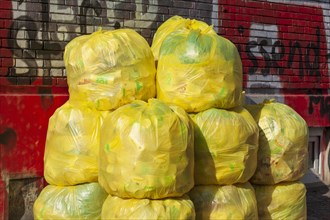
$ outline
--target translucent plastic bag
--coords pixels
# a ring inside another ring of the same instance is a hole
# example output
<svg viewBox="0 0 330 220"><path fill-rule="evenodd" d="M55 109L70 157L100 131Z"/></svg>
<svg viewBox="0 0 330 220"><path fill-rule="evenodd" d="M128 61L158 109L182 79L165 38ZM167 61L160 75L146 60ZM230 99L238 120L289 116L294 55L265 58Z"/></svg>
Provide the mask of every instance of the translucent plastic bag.
<svg viewBox="0 0 330 220"><path fill-rule="evenodd" d="M100 138L100 131L103 118L101 112L92 109L85 106L73 106L68 102L67 102L56 110L49 120L46 142L44 160L45 166L44 171L44 175L47 182L53 185L57 185L61 186L68 185L74 185L89 182L97 182L98 178L98 158Z"/></svg>
<svg viewBox="0 0 330 220"><path fill-rule="evenodd" d="M214 108L204 111L192 116L195 126L195 185L204 185L217 184L221 185L247 182L255 172L257 161L258 139L258 126L248 111L240 107L229 110L217 109Z"/></svg>
<svg viewBox="0 0 330 220"><path fill-rule="evenodd" d="M202 30L198 28L191 27L178 30L172 33L165 38L160 48L159 53L156 81L157 83L157 98L167 103L178 105L188 112L199 112L213 107L227 109L238 106L242 104L242 63L238 52L234 44L228 40L208 30L213 28Z"/></svg>
<svg viewBox="0 0 330 220"><path fill-rule="evenodd" d="M250 182L256 184L274 184L285 181L294 181L303 177L308 167L308 126L302 117L287 105L270 101L265 101L264 103L256 105L250 105L246 106L247 109L256 120L260 128L259 139L258 162L256 171Z"/></svg>
<svg viewBox="0 0 330 220"><path fill-rule="evenodd" d="M106 31L100 30L91 34L78 37L69 42L65 48L64 57L64 61L67 73L70 97L70 102L85 102L98 110L112 110L117 108L136 99L146 100L155 96L155 74L156 72L154 58L150 47L147 42L143 37L133 30L127 29L118 29L120 30Z"/></svg>
<svg viewBox="0 0 330 220"><path fill-rule="evenodd" d="M306 191L305 184L298 182L287 182L285 183L281 183L274 185L254 185L256 195L258 210L259 218L260 220L273 219L282 219L303 220L307 219Z"/></svg>
<svg viewBox="0 0 330 220"><path fill-rule="evenodd" d="M186 19L180 16L177 16L177 15L172 17L167 20L161 25L158 28L153 38L152 44L151 48L155 58L155 60L158 60L159 52L161 46L165 38L170 34L175 31L182 29L200 29L201 31L205 31L205 29L208 33L212 33L216 34L216 32L207 24L205 22L193 19Z"/></svg>
<svg viewBox="0 0 330 220"><path fill-rule="evenodd" d="M258 220L258 212L256 199L254 190L252 186L248 183L241 184L218 186L214 185L204 186L196 186L188 193L195 206L196 218L201 220L205 219L214 220L226 220L224 219L233 220L245 219L248 220Z"/></svg>
<svg viewBox="0 0 330 220"><path fill-rule="evenodd" d="M90 183L74 186L57 186L49 185L44 188L41 193L38 197L34 204L33 209L34 219L37 220L47 219L48 220L74 220L78 219L85 220L99 220L101 217L102 206L104 202L108 195L100 186L98 183Z"/></svg>
<svg viewBox="0 0 330 220"><path fill-rule="evenodd" d="M190 190L194 184L193 174L194 170L193 127L188 115L179 107L169 107L162 102L156 99L150 99L148 103L141 101L135 101L119 108L108 115L104 122L101 133L99 182L106 189L108 193L123 198L145 198L158 199L168 197L179 197Z"/></svg>
<svg viewBox="0 0 330 220"><path fill-rule="evenodd" d="M109 196L105 201L102 210L102 219L124 219L128 220L147 219L157 219L180 220L195 220L195 213L194 206L191 200L186 196L178 198L172 198L159 200L139 199L122 199L118 197L114 196Z"/></svg>

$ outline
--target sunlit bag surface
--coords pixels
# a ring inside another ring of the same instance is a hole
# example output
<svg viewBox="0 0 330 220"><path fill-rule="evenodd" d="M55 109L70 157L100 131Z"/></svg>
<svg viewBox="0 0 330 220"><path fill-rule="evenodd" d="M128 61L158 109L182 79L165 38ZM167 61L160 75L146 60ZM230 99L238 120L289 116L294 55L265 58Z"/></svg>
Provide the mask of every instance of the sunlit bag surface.
<svg viewBox="0 0 330 220"><path fill-rule="evenodd" d="M46 142L44 160L45 166L44 171L44 175L47 182L54 185L72 185L90 182L97 182L98 178L98 159L100 135L100 131L103 118L102 113L93 109L83 106L73 106L68 102L67 102L56 110L49 120Z"/></svg>
<svg viewBox="0 0 330 220"><path fill-rule="evenodd" d="M257 161L258 139L258 126L248 111L241 107L238 107L230 110L218 109L214 108L204 111L192 116L194 122L195 132L195 181L195 185L226 184L228 185L240 182L247 182L255 172Z"/></svg>
<svg viewBox="0 0 330 220"><path fill-rule="evenodd" d="M83 184L75 186L57 186L49 185L44 188L38 197L34 204L33 208L34 220L41 220L45 219L50 220L74 220L78 219L89 220L99 220L101 216L102 206L104 202L108 195L100 186L98 183L91 183L87 184Z"/></svg>
<svg viewBox="0 0 330 220"><path fill-rule="evenodd" d="M195 220L195 212L193 204L191 200L186 196L178 198L172 198L159 200L139 199L122 199L118 197L114 196L109 196L104 203L102 210L102 219L129 219L133 220L142 219L160 219L183 220Z"/></svg>
<svg viewBox="0 0 330 220"><path fill-rule="evenodd" d="M110 110L115 109L122 105L130 102L136 99L146 100L155 96L155 74L156 72L154 60L151 49L147 42L143 37L133 30L127 29L118 29L120 30L105 31L99 30L89 35L85 35L75 38L65 46L64 60L67 73L67 77L71 102L86 102L91 106L99 110Z"/></svg>
<svg viewBox="0 0 330 220"><path fill-rule="evenodd" d="M119 108L108 115L104 122L101 132L100 163L99 182L106 189L108 193L124 198L149 198L156 199L168 197L176 197L181 196L192 188L194 184L193 174L194 164L193 133L193 125L187 114L181 108L173 106L170 107L156 99L150 99L148 103L141 101L135 101Z"/></svg>
<svg viewBox="0 0 330 220"><path fill-rule="evenodd" d="M154 35L151 47L153 53L156 61L157 59L158 61L159 51L161 46L165 38L170 34L175 31L182 29L199 29L203 31L206 30L211 33L212 32L216 34L214 30L206 23L205 22L193 19L186 19L180 16L177 16L177 15L170 18L160 25Z"/></svg>
<svg viewBox="0 0 330 220"><path fill-rule="evenodd" d="M257 170L251 180L252 183L257 184L274 184L285 181L294 181L300 179L305 173L308 167L308 127L304 119L300 115L287 105L270 101L264 101L266 102L256 105L252 105L246 106L247 109L256 120L260 128L258 158Z"/></svg>
<svg viewBox="0 0 330 220"><path fill-rule="evenodd" d="M238 51L233 43L211 31L212 27L203 30L198 27L193 27L180 29L172 33L165 38L160 48L159 53L156 81L157 83L157 98L167 103L178 105L183 108L188 112L199 112L213 107L227 109L241 105L242 99L242 63Z"/></svg>
<svg viewBox="0 0 330 220"><path fill-rule="evenodd" d="M258 220L258 215L257 204L254 189L249 183L240 184L219 186L215 185L203 186L196 186L190 191L189 195L194 204L195 208L196 215L196 219L203 220L217 220L228 219L237 220L241 219L252 220Z"/></svg>
<svg viewBox="0 0 330 220"><path fill-rule="evenodd" d="M288 182L286 183L281 183L274 185L254 185L256 196L258 208L259 218L260 220L273 219L306 220L307 218L306 192L305 184L298 182Z"/></svg>

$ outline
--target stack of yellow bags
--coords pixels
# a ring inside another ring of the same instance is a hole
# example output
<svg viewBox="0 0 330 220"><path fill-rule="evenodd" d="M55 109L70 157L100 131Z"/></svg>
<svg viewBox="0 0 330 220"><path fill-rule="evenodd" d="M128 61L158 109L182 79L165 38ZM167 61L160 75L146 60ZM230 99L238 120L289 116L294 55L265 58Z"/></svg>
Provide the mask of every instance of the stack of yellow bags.
<svg viewBox="0 0 330 220"><path fill-rule="evenodd" d="M98 182L100 134L104 119L113 110L136 99L147 100L155 96L155 67L153 55L148 44L143 37L133 30L122 29L115 31L104 31L100 30L90 35L77 37L68 44L65 49L64 60L66 67L70 97L68 102L58 108L49 121L44 159L44 175L48 185L42 191L34 205L34 219L100 219L103 204L108 195Z"/></svg>
<svg viewBox="0 0 330 220"><path fill-rule="evenodd" d="M254 219L274 219L291 217L300 218L306 217L305 192L304 184L296 182L306 171L307 149L307 126L303 119L288 106L271 102L243 107L242 76L242 63L236 47L228 40L218 35L212 27L201 21L186 19L179 16L174 16L162 24L155 34L151 48L143 37L133 30L125 29L110 31L98 31L89 35L77 37L66 46L64 56L70 96L69 101L57 109L49 121L44 160L45 164L45 178L49 185L40 194L34 205L34 219Z"/></svg>
<svg viewBox="0 0 330 220"><path fill-rule="evenodd" d="M194 171L195 186L189 193L195 207L196 219L257 219L258 215L254 190L248 181L255 171L257 158L258 142L258 126L249 112L242 107L242 64L236 47L228 40L217 35L212 27L200 21L186 19L176 16L171 18L161 25L155 34L152 45L152 49L158 61L156 80L157 86L157 98L168 104L173 104L181 107L189 113L194 123L195 173Z"/></svg>
<svg viewBox="0 0 330 220"><path fill-rule="evenodd" d="M266 100L262 104L245 106L257 122L260 129L259 138L258 162L256 172L250 180L256 191L256 196L258 205L259 219L307 219L306 194L306 189L304 184L299 181L304 175L308 167L308 128L306 122L293 109L286 105L270 100Z"/></svg>

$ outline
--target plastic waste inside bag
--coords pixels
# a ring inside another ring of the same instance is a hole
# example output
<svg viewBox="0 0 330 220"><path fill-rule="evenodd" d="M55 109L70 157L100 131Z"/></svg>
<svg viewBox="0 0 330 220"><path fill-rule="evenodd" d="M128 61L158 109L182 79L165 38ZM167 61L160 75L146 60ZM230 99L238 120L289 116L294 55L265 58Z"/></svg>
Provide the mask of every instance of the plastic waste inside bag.
<svg viewBox="0 0 330 220"><path fill-rule="evenodd" d="M189 195L194 204L195 208L196 215L196 219L208 219L212 220L231 219L235 220L240 219L254 220L258 219L258 212L256 199L254 190L252 186L247 181L247 183L231 185L225 185L221 186L217 185L199 186L195 186L189 193Z"/></svg>
<svg viewBox="0 0 330 220"><path fill-rule="evenodd" d="M84 102L99 110L112 110L117 108L136 99L147 100L155 96L155 74L156 72L154 58L150 47L145 39L135 31L130 29L118 29L120 30L104 31L100 30L88 35L79 36L66 45L64 55L64 61L67 73L67 77L71 102L75 103Z"/></svg>
<svg viewBox="0 0 330 220"><path fill-rule="evenodd" d="M193 127L192 123L189 117L181 108L174 106L168 106L162 102L156 99L150 99L147 103L143 101L135 101L119 108L108 115L105 120L101 132L100 159L99 182L106 190L110 194L118 196L122 198L145 198L158 199L168 197L179 197L190 190L194 184L193 174L194 170Z"/></svg>
<svg viewBox="0 0 330 220"><path fill-rule="evenodd" d="M200 29L199 27L191 26L193 27L179 29L168 35L163 41L159 51L159 55L156 79L157 87L157 98L167 103L178 105L188 112L199 112L213 107L227 109L241 105L242 97L242 63L237 49L233 43L211 31L211 26L207 29Z"/></svg>
<svg viewBox="0 0 330 220"><path fill-rule="evenodd" d="M205 22L193 19L186 19L180 16L176 15L167 20L159 26L153 38L152 44L151 48L155 58L155 60L158 60L159 52L161 46L165 38L170 34L175 31L182 29L198 29L203 30L201 31L207 30L207 32L216 34L216 32L206 23Z"/></svg>
<svg viewBox="0 0 330 220"><path fill-rule="evenodd" d="M259 217L260 220L273 219L307 219L306 191L305 185L300 182L288 182L272 185L254 185L256 195Z"/></svg>
<svg viewBox="0 0 330 220"><path fill-rule="evenodd" d="M44 188L41 192L34 204L33 208L34 220L50 219L54 219L73 220L78 219L91 220L93 219L98 220L101 216L102 206L104 202L108 195L100 186L98 183L90 183L73 186L57 186L49 185Z"/></svg>
<svg viewBox="0 0 330 220"><path fill-rule="evenodd" d="M160 219L183 220L195 220L195 213L194 206L191 200L186 196L178 198L171 198L159 200L139 199L123 199L119 197L109 195L107 199L106 199L102 208L102 219L129 219L133 220L140 219Z"/></svg>
<svg viewBox="0 0 330 220"><path fill-rule="evenodd" d="M300 115L287 105L266 100L265 102L257 105L247 105L246 108L256 120L259 126L259 139L258 162L256 172L249 182L256 184L274 184L285 181L295 181L303 177L308 167L308 127L304 119Z"/></svg>
<svg viewBox="0 0 330 220"><path fill-rule="evenodd" d="M194 140L195 144L195 185L223 184L230 185L230 184L247 182L255 172L257 162L258 140L258 126L248 111L241 107L238 107L230 110L218 109L213 108L199 113L195 115L191 115L194 122L195 134Z"/></svg>
<svg viewBox="0 0 330 220"><path fill-rule="evenodd" d="M85 106L74 106L67 102L56 110L49 120L46 142L44 160L45 166L44 171L44 175L47 182L54 185L74 185L89 182L97 182L98 178L98 160L100 137L100 131L102 122L107 112L101 112Z"/></svg>

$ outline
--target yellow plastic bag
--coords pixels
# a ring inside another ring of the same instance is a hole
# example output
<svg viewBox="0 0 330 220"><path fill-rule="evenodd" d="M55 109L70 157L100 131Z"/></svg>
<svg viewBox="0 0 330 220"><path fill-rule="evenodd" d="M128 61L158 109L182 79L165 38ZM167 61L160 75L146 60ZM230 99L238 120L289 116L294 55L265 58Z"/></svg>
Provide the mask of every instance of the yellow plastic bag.
<svg viewBox="0 0 330 220"><path fill-rule="evenodd" d="M250 105L246 106L247 109L256 120L260 128L259 139L258 162L256 171L250 182L256 184L274 184L285 181L294 181L303 177L308 167L308 126L302 117L287 105L270 101L265 101L264 103L256 105Z"/></svg>
<svg viewBox="0 0 330 220"><path fill-rule="evenodd" d="M47 182L53 185L59 185L59 186L79 184L89 182L97 182L98 178L98 159L100 136L100 131L103 118L102 113L84 106L73 106L68 102L67 102L56 110L55 112L49 120L46 142L44 160L45 166L44 171L44 175Z"/></svg>
<svg viewBox="0 0 330 220"><path fill-rule="evenodd" d="M50 220L74 220L78 219L85 220L99 220L101 217L102 206L104 202L108 195L100 186L98 183L90 183L74 186L57 186L49 185L44 188L41 192L34 204L33 208L34 220L41 220L45 219Z"/></svg>
<svg viewBox="0 0 330 220"><path fill-rule="evenodd" d="M199 112L213 107L227 109L241 105L242 97L242 63L238 52L234 44L228 40L211 32L207 29L203 30L191 26L189 29L180 29L172 33L165 38L159 50L159 55L156 79L157 87L157 98L167 103L178 105L188 112Z"/></svg>
<svg viewBox="0 0 330 220"><path fill-rule="evenodd" d="M179 197L190 190L194 184L193 174L194 170L193 127L188 115L181 108L173 106L169 107L162 102L156 99L150 99L148 103L138 100L119 108L108 115L104 122L101 133L99 182L106 190L110 194L118 196L122 198L145 198L158 199L168 197Z"/></svg>
<svg viewBox="0 0 330 220"><path fill-rule="evenodd" d="M254 185L256 195L258 210L259 220L274 219L303 220L307 219L306 191L305 184L298 182L289 182L285 183L281 183L274 185Z"/></svg>
<svg viewBox="0 0 330 220"><path fill-rule="evenodd" d="M208 33L212 33L216 34L216 32L207 24L205 22L193 19L186 19L180 16L176 16L178 15L172 17L167 20L161 25L158 28L153 38L152 44L151 48L155 58L155 60L158 60L159 52L161 46L165 38L170 34L175 31L182 29L199 29L202 31L207 30Z"/></svg>
<svg viewBox="0 0 330 220"><path fill-rule="evenodd" d="M258 220L258 212L256 199L254 190L252 186L248 183L241 184L218 186L214 185L204 186L196 186L190 191L189 195L195 206L196 218L201 220L205 219L214 220L237 220L241 219L252 220Z"/></svg>
<svg viewBox="0 0 330 220"><path fill-rule="evenodd" d="M127 29L118 29L120 30L106 31L100 30L88 35L78 37L69 42L65 48L64 57L64 61L67 73L70 97L70 102L85 102L99 110L112 110L117 108L136 99L146 100L155 96L155 74L156 72L154 58L150 47L147 42L143 37L133 30Z"/></svg>
<svg viewBox="0 0 330 220"><path fill-rule="evenodd" d="M195 185L225 184L228 185L236 183L247 182L255 172L257 160L258 140L258 126L248 111L240 107L229 110L219 109L214 108L204 111L192 116L195 126Z"/></svg>
<svg viewBox="0 0 330 220"><path fill-rule="evenodd" d="M186 196L178 198L172 198L160 200L138 199L124 199L114 196L110 196L106 199L102 208L102 219L124 219L128 220L147 219L157 219L180 220L195 220L195 213L194 206L191 200Z"/></svg>

